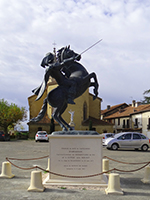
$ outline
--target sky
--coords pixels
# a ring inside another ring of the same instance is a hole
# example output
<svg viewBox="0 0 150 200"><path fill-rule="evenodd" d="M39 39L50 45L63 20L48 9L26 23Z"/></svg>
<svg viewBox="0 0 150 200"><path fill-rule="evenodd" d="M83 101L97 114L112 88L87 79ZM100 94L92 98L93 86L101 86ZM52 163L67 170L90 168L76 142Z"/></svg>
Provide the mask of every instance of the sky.
<svg viewBox="0 0 150 200"><path fill-rule="evenodd" d="M103 110L109 105L114 105L122 103L130 104L134 100L139 101L143 99L143 92L150 88L150 0L56 0L8 0L10 1L2 0L0 2L0 95L0 99L5 99L10 103L14 103L21 107L26 107L26 110L29 110L28 101L28 97L32 95L32 90L41 84L45 71L40 65L42 60L46 53L53 51L55 42L57 50L65 46L70 45L75 52L80 53L101 39L103 40L81 56L80 63L87 69L89 73L94 72L96 73L100 87L98 96L103 100L101 105ZM94 90L90 89L91 94Z"/></svg>

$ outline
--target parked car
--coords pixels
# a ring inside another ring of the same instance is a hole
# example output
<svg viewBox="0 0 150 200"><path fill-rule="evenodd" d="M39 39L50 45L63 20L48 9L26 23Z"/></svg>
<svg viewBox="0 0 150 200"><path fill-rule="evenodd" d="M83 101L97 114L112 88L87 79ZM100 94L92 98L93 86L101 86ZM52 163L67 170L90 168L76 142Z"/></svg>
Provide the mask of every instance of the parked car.
<svg viewBox="0 0 150 200"><path fill-rule="evenodd" d="M45 131L38 131L35 136L35 140L36 142L39 141L47 141L48 142L49 141L47 132Z"/></svg>
<svg viewBox="0 0 150 200"><path fill-rule="evenodd" d="M5 135L3 131L0 131L0 139L1 141L5 141Z"/></svg>
<svg viewBox="0 0 150 200"><path fill-rule="evenodd" d="M150 146L150 139L144 135L140 133L134 132L124 132L122 133L121 133L114 135L114 138L109 138L105 140L105 145L108 149L117 150L119 148L137 149L141 149L143 151L147 151Z"/></svg>
<svg viewBox="0 0 150 200"><path fill-rule="evenodd" d="M103 140L102 141L104 147L105 144L105 140L108 138L113 138L114 134L115 133L104 133L102 134L103 136Z"/></svg>

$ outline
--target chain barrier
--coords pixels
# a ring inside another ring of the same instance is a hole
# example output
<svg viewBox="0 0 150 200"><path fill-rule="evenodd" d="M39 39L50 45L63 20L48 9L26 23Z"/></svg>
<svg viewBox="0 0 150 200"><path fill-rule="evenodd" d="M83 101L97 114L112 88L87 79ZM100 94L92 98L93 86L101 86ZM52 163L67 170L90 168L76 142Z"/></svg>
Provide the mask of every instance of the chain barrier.
<svg viewBox="0 0 150 200"><path fill-rule="evenodd" d="M72 176L56 173L42 168L38 166L35 166L27 168L20 167L11 162L10 160L35 160L42 159L47 157L49 156L44 156L44 157L29 159L24 159L8 158L6 156L6 160L11 163L14 167L24 170L39 169L41 170L49 173L55 175L68 178L87 178L101 175L107 173L114 171L123 172L128 172L126 173L138 171L144 168L148 165L150 164L150 160L149 162L137 163L128 163L120 161L118 161L114 159L108 158L110 157L105 156L102 158L107 158L113 161L119 162L125 164L145 164L141 167L133 170L122 170L115 168L111 169L107 171L91 175L79 176Z"/></svg>
<svg viewBox="0 0 150 200"><path fill-rule="evenodd" d="M115 162L121 163L124 164L129 164L134 165L145 164L149 162L134 163L125 162L116 160L109 157L107 156L102 157L105 158L106 158Z"/></svg>
<svg viewBox="0 0 150 200"><path fill-rule="evenodd" d="M12 160L16 160L20 161L33 160L37 160L42 159L50 157L48 155L46 156L41 157L37 158L25 159L9 158L6 157L6 161L7 159Z"/></svg>

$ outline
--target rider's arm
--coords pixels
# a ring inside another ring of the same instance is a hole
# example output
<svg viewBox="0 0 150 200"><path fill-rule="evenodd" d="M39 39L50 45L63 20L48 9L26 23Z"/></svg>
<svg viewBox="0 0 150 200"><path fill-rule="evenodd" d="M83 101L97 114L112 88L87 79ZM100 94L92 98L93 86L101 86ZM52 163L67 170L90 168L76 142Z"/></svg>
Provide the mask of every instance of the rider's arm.
<svg viewBox="0 0 150 200"><path fill-rule="evenodd" d="M64 61L60 63L62 64L62 65L67 63L70 62L71 62L75 60L75 56L72 57L67 59L62 60Z"/></svg>

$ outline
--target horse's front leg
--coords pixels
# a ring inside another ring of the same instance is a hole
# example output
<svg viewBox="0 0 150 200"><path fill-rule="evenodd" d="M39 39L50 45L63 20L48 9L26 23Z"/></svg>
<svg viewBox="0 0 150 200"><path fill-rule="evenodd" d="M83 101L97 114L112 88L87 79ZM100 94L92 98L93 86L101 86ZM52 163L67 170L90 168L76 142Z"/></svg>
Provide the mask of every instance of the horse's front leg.
<svg viewBox="0 0 150 200"><path fill-rule="evenodd" d="M93 98L95 100L98 95L98 88L99 86L96 75L93 71L91 74L87 75L84 79L84 81L87 81L87 78L90 83L89 87L93 86L94 87L93 91L95 95ZM94 80L94 82L91 82L91 78L95 79Z"/></svg>
<svg viewBox="0 0 150 200"><path fill-rule="evenodd" d="M53 112L52 117L58 122L61 127L62 127L63 131L69 131L67 129L62 122L59 116L60 114L59 113L59 109L57 108L55 108Z"/></svg>
<svg viewBox="0 0 150 200"><path fill-rule="evenodd" d="M93 96L93 100L95 100L97 98L98 94L98 90L95 88L97 88L97 84L95 82L91 82L89 87L93 87L92 86L94 87L93 91L94 91L95 96Z"/></svg>
<svg viewBox="0 0 150 200"><path fill-rule="evenodd" d="M60 120L68 129L69 130L73 130L69 124L63 119L61 115L63 114L67 107L67 103L64 103L64 104L61 109L60 108L59 115L58 116Z"/></svg>

